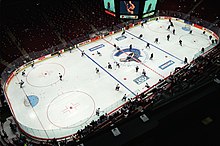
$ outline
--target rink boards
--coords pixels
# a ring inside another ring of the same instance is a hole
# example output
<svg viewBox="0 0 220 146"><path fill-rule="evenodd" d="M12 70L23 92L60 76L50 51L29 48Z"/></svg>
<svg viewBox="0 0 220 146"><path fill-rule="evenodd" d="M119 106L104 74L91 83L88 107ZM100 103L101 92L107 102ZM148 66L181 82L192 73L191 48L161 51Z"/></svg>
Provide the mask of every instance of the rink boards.
<svg viewBox="0 0 220 146"><path fill-rule="evenodd" d="M121 99L125 93L131 98L145 90L144 85L147 81L151 86L157 83L158 79L165 78L172 72L175 67L184 66L183 61L182 50L169 50L171 45L166 45L165 39L159 44L154 43L155 37L147 38L145 34L143 39L138 39L138 36L143 32L139 25L135 26L130 23L130 27L125 36L121 36L121 32L110 32L109 36L99 36L75 45L71 54L68 49L60 50L61 57L57 57L57 53L44 56L34 60L35 64L34 68L31 67L31 62L27 63L20 67L10 75L4 87L7 101L11 110L21 129L30 136L40 139L48 139L66 137L73 134L78 130L84 128L90 121L99 118L95 115L95 111L99 106L107 114L124 104ZM145 26L150 31L154 31L155 35L164 35L164 39L167 34L166 29L161 27L166 26L166 22L162 22L162 25L157 25L156 18L152 18ZM132 52L138 56L129 62L119 61L125 59L129 53L129 43L134 44ZM207 34L211 35L218 40L218 36L214 32L195 24L191 24L191 26L206 32ZM160 17L158 21L171 19L183 24L179 28L184 27L186 21L179 19L168 17ZM179 36L189 42L185 44L185 51L190 51L191 47L194 42L190 42L188 36ZM25 79L25 85L21 90L18 85L20 79ZM117 92L113 90L118 82L121 87L121 91ZM155 59L150 62L149 57L150 53L154 53ZM113 67L113 70L109 70L106 66L109 61ZM135 74L135 68L138 64L140 67L139 74ZM63 82L59 81L58 73L62 73L63 77ZM141 75L142 69L146 69L147 77ZM120 70L113 64L116 62L120 62ZM145 48L147 42L151 43L151 49ZM112 46L116 44L120 47L121 52ZM97 66L100 70L100 74L94 73ZM21 76L21 72L26 70L26 77ZM85 56L81 57L81 50L85 50ZM96 54L96 51L103 52L101 57ZM196 36L194 41L199 42L200 37ZM178 41L175 41L173 45L179 47ZM27 105L27 98L32 105ZM189 62L194 58L190 55ZM198 48L192 52L199 52ZM76 81L77 85L71 85ZM137 28L134 32L132 27ZM68 62L63 64L62 60ZM154 21L154 25L150 24ZM94 87L98 84L98 87Z"/></svg>

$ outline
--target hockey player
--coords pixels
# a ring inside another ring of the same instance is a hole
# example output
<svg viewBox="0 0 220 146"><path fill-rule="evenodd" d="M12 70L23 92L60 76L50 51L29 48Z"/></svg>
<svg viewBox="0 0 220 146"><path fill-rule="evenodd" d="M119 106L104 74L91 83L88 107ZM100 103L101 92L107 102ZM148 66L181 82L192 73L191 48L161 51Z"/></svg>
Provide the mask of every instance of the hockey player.
<svg viewBox="0 0 220 146"><path fill-rule="evenodd" d="M22 71L22 76L25 76L25 70Z"/></svg>
<svg viewBox="0 0 220 146"><path fill-rule="evenodd" d="M97 74L99 73L99 69L97 68L95 69Z"/></svg>
<svg viewBox="0 0 220 146"><path fill-rule="evenodd" d="M143 29L144 25L144 22L142 20L141 22L141 26Z"/></svg>
<svg viewBox="0 0 220 146"><path fill-rule="evenodd" d="M211 41L213 45L215 42L215 40L213 39Z"/></svg>
<svg viewBox="0 0 220 146"><path fill-rule="evenodd" d="M62 77L61 73L59 73L59 77L60 81L62 81Z"/></svg>
<svg viewBox="0 0 220 146"><path fill-rule="evenodd" d="M122 99L122 101L126 101L127 97L127 95L125 93Z"/></svg>
<svg viewBox="0 0 220 146"><path fill-rule="evenodd" d="M71 54L72 50L72 46L69 47L69 51Z"/></svg>
<svg viewBox="0 0 220 146"><path fill-rule="evenodd" d="M58 57L62 56L61 55L61 52L59 50L58 52Z"/></svg>
<svg viewBox="0 0 220 146"><path fill-rule="evenodd" d="M150 48L150 43L147 42L146 48Z"/></svg>
<svg viewBox="0 0 220 146"><path fill-rule="evenodd" d="M145 76L146 76L146 72L143 68L142 74Z"/></svg>
<svg viewBox="0 0 220 146"><path fill-rule="evenodd" d="M150 87L148 83L146 81L145 87L148 88Z"/></svg>
<svg viewBox="0 0 220 146"><path fill-rule="evenodd" d="M122 32L122 37L125 33L125 29L123 29Z"/></svg>
<svg viewBox="0 0 220 146"><path fill-rule="evenodd" d="M167 30L170 30L171 25L168 25Z"/></svg>
<svg viewBox="0 0 220 146"><path fill-rule="evenodd" d="M108 69L112 69L112 65L108 62Z"/></svg>
<svg viewBox="0 0 220 146"><path fill-rule="evenodd" d="M170 17L169 19L169 23L171 23L172 22Z"/></svg>
<svg viewBox="0 0 220 146"><path fill-rule="evenodd" d="M188 62L188 60L185 56L184 60L184 64L187 64Z"/></svg>
<svg viewBox="0 0 220 146"><path fill-rule="evenodd" d="M141 33L139 36L139 38L140 40L143 36Z"/></svg>
<svg viewBox="0 0 220 146"><path fill-rule="evenodd" d="M119 91L120 87L119 84L117 84L115 90L118 91Z"/></svg>
<svg viewBox="0 0 220 146"><path fill-rule="evenodd" d="M201 51L203 54L205 50L202 46Z"/></svg>
<svg viewBox="0 0 220 146"><path fill-rule="evenodd" d="M152 60L153 58L153 54L152 52L149 59Z"/></svg>
<svg viewBox="0 0 220 146"><path fill-rule="evenodd" d="M99 56L103 56L102 55L98 50L97 53Z"/></svg>
<svg viewBox="0 0 220 146"><path fill-rule="evenodd" d="M173 35L175 35L175 29L173 29Z"/></svg>
<svg viewBox="0 0 220 146"><path fill-rule="evenodd" d="M192 34L192 30L191 31L190 29L189 34Z"/></svg>
<svg viewBox="0 0 220 146"><path fill-rule="evenodd" d="M182 45L182 40L179 40L179 43L181 47Z"/></svg>
<svg viewBox="0 0 220 146"><path fill-rule="evenodd" d="M85 54L84 50L82 50L81 55L82 58Z"/></svg>
<svg viewBox="0 0 220 146"><path fill-rule="evenodd" d="M139 68L137 65L135 69L136 69L136 72L138 72Z"/></svg>
<svg viewBox="0 0 220 146"><path fill-rule="evenodd" d="M169 33L167 36L167 40L169 41L170 37Z"/></svg>
<svg viewBox="0 0 220 146"><path fill-rule="evenodd" d="M19 83L21 89L23 87L24 81L22 79Z"/></svg>
<svg viewBox="0 0 220 146"><path fill-rule="evenodd" d="M170 22L170 26L174 27L173 22Z"/></svg>
<svg viewBox="0 0 220 146"><path fill-rule="evenodd" d="M132 44L130 44L129 49L130 52L132 49Z"/></svg>
<svg viewBox="0 0 220 146"><path fill-rule="evenodd" d="M116 63L116 67L120 68L120 65L117 61Z"/></svg>
<svg viewBox="0 0 220 146"><path fill-rule="evenodd" d="M129 54L128 55L126 59L126 61L131 62L129 61L133 60L134 56L134 53L132 52Z"/></svg>
<svg viewBox="0 0 220 146"><path fill-rule="evenodd" d="M100 108L96 109L96 115L99 116L100 112Z"/></svg>
<svg viewBox="0 0 220 146"><path fill-rule="evenodd" d="M31 65L32 69L34 66L34 60Z"/></svg>
<svg viewBox="0 0 220 146"><path fill-rule="evenodd" d="M112 45L116 48L117 48L116 44Z"/></svg>
<svg viewBox="0 0 220 146"><path fill-rule="evenodd" d="M154 43L158 43L159 39L157 38L156 37Z"/></svg>

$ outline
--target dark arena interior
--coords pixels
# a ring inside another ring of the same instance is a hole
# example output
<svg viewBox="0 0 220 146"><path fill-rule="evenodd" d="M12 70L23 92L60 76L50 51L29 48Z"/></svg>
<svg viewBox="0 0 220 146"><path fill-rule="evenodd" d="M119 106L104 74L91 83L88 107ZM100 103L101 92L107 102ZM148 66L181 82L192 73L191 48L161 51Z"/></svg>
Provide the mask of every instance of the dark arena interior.
<svg viewBox="0 0 220 146"><path fill-rule="evenodd" d="M134 20L124 19L110 15L104 11L104 0L0 0L0 64L1 82L0 105L0 145L5 146L93 146L144 146L165 145L192 146L196 145L215 146L220 145L220 115L219 111L220 99L220 52L219 39L217 41L217 45L191 62L188 66L178 69L176 73L158 82L159 87L144 92L137 96L137 101L128 102L121 107L129 109L129 114L125 116L123 112L115 111L107 115L103 115L96 121L94 121L70 136L57 139L39 139L28 134L22 130L11 112L10 107L5 96L4 87L11 73L20 66L44 55L53 53L56 54L60 50L90 39L96 38L102 33L107 36L113 31L117 32L121 30L116 26L128 24L138 24L143 18ZM220 33L220 15L219 6L216 1L200 0L158 0L155 14L148 17L169 16L183 18L195 24L204 26L216 33L219 38ZM150 92L152 98L147 98Z"/></svg>

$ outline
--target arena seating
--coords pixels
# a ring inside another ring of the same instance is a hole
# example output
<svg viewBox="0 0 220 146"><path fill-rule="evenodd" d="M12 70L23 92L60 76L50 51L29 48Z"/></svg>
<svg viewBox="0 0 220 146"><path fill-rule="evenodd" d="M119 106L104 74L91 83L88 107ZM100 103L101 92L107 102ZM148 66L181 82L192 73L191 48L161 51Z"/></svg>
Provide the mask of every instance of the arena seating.
<svg viewBox="0 0 220 146"><path fill-rule="evenodd" d="M30 6L22 6L22 8L18 7L12 6L13 11L7 10L3 10L8 14L3 17L3 25L7 27L12 33L15 37L18 44L28 52L34 52L43 50L57 45L61 43L60 37L61 38L68 41L70 40L82 38L88 38L89 34L111 27L112 24L119 24L121 20L111 16L104 13L102 1L90 0L92 1L62 1L54 2L52 7L50 2L43 2L38 5ZM187 13L199 2L191 0L189 1L176 0L176 4L172 1L165 1L162 3L158 3L158 7L162 10L173 10ZM205 18L212 22L216 21L217 13L213 10L204 6L208 3L200 3L199 8L195 8L191 13L191 17L200 16ZM15 48L17 50L16 46L13 44L10 38L8 38L5 44L5 38L3 38L2 45L5 47ZM213 14L207 17L207 11ZM15 57L21 56L21 53L18 53ZM9 58L14 57L9 55ZM15 11L17 13L12 13ZM17 53L18 51L14 51ZM4 46L9 45L11 46Z"/></svg>
<svg viewBox="0 0 220 146"><path fill-rule="evenodd" d="M16 39L17 43L21 44L20 45L19 47L24 48L27 52L38 51L42 50L57 44L60 43L58 38L57 37L53 32L53 31L50 27L44 20L40 13L36 12L38 11L28 8L11 7L15 10L12 12L9 10L5 10L7 14L8 15L5 15L3 19L4 24L3 25L9 29ZM12 13L15 12L16 10L16 13Z"/></svg>
<svg viewBox="0 0 220 146"><path fill-rule="evenodd" d="M74 3L73 1L68 3L66 2L61 2L57 4L56 3L54 7L47 7L47 4L42 4L46 6L44 7L43 8L43 12L48 20L54 27L55 30L59 32L64 39L70 40L75 38L84 36L84 35L86 31L89 32L91 31L91 28L87 27L89 26L85 24L84 20L80 14L79 14L74 5Z"/></svg>
<svg viewBox="0 0 220 146"><path fill-rule="evenodd" d="M31 12L31 10L27 11L29 12L23 12L23 20L32 20L30 21L26 21L23 25L23 22L20 22L20 25L16 26L11 26L11 28L13 31L14 29L13 34L16 35L16 38L19 38L19 42L24 49L29 52L36 51L38 51L49 48L49 47L57 45L57 44L61 42L59 41L57 36L55 35L53 31L50 27L43 19L40 14L38 14L35 12Z"/></svg>
<svg viewBox="0 0 220 146"><path fill-rule="evenodd" d="M220 18L218 10L217 12L218 7L217 5L213 5L213 3L205 0L200 3L200 1L196 0L175 0L173 1L163 1L162 3L158 3L158 6L159 10L168 10L180 12L188 14L190 11L190 16L200 18L213 23L217 23L218 26L220 26ZM199 5L196 7L194 6Z"/></svg>
<svg viewBox="0 0 220 146"><path fill-rule="evenodd" d="M15 37L17 42L18 47L24 48L29 53L46 49L61 43L59 36L63 39L68 41L73 39L88 38L90 33L92 33L111 27L112 23L117 24L121 22L121 20L105 14L103 11L102 0L87 0L77 1L73 0L54 2L56 1L49 0L48 2L34 3L33 6L10 6L13 11L4 9L5 14L2 19L0 40L0 57L7 62L11 62L20 56L22 56L22 54L7 33L7 29L9 29ZM196 64L192 70L187 67L179 70L175 76L171 76L165 80L161 81L160 88L155 90L150 89L146 92L147 98L141 96L137 99L130 101L113 114L101 116L99 120L93 121L83 129L79 130L79 132L68 141L64 140L58 143L60 143L68 145L68 143L75 143L77 140L89 135L94 132L125 119L124 116L128 117L133 115L138 112L137 107L141 106L144 110L152 107L148 106L153 102L155 107L168 101L168 97L178 93L182 90L190 87L191 83L198 84L203 83L207 77L212 77L219 73L219 70L216 62L219 62L220 50L218 45L218 49L216 49L211 52L207 56L198 58L195 63ZM189 1L183 0L176 0L174 1L164 1L158 5L158 9L163 10L171 10L187 13L200 1L190 0ZM212 22L216 21L218 26L220 26L217 20L218 14L212 7L208 7L209 2L204 2L190 14L193 17L198 17ZM55 140L45 142L41 142L41 145L51 145L58 142ZM39 142L34 142L30 140L27 140L28 143L32 143L32 145L39 145ZM6 66L0 63L1 73L4 67ZM4 142L12 145L14 145L6 141ZM50 6L52 2L54 6ZM2 28L7 28L6 30Z"/></svg>
<svg viewBox="0 0 220 146"><path fill-rule="evenodd" d="M120 22L120 20L116 18L109 15L107 15L104 13L102 12L104 11L102 1L90 0L92 1L88 1L85 3L82 1L77 5L81 7L83 6L85 8L80 9L86 18L88 24L93 24L96 29L102 30L106 28L111 26L114 21L115 24L119 24Z"/></svg>
<svg viewBox="0 0 220 146"><path fill-rule="evenodd" d="M21 53L16 46L12 41L9 36L8 36L4 30L1 30L0 41L1 39L0 44L1 48L0 51L0 55L1 59L2 59L8 62L11 62L17 58L23 55Z"/></svg>

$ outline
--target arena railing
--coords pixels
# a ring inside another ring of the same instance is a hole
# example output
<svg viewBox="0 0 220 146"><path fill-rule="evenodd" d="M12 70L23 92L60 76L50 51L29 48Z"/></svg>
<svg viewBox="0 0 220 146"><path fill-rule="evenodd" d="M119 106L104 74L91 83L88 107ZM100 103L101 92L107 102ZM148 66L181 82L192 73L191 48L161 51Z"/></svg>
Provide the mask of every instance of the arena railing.
<svg viewBox="0 0 220 146"><path fill-rule="evenodd" d="M21 57L12 62L9 67L6 68L1 75L1 85L5 91L5 86L7 82L10 78L12 73L16 71L20 68L24 68L29 66L31 61L34 60L38 59L39 60L43 60L45 56L52 56L57 54L57 51L70 51L69 47L65 46L69 44L74 44L76 45L71 45L74 49L77 45L78 44L83 45L91 42L92 39L94 41L101 38L105 36L111 35L113 32L116 33L120 31L119 27L114 27L114 31L110 28L102 32L96 33L99 35L94 35L94 37L89 39L90 38L85 37L81 38L78 38L74 40L69 40L72 42L70 43L68 42L64 44L59 44L59 45L48 48L42 51L30 53L28 57ZM75 128L71 129L69 129L66 131L62 129L46 130L48 131L35 129L26 126L21 123L15 119L19 127L26 135L31 137L34 138L42 140L46 140L50 139L54 137L64 138L68 137L69 136L64 137L60 137L62 136L64 131L66 136L68 133L70 138L73 134L74 134L76 130ZM201 25L206 27L210 27L210 30L214 32L219 36L220 32L220 29L211 23L208 22L197 18L194 19L189 21L194 22L198 22L198 19ZM104 110L104 113L112 114L122 107L125 103L118 101L108 108ZM179 12L175 12L169 11L170 12L165 12L157 13L157 17L164 16L166 13L168 17L172 16L175 17L186 18L187 15ZM146 99L152 97L151 91L162 83L163 82L158 82L142 93L145 97ZM138 21L127 21L126 24L132 24L134 25L139 24L141 23L139 22L144 20L140 20ZM203 55L199 52L195 54L195 58L194 59L201 55ZM205 48L206 51L212 49L212 46L207 47L209 48ZM14 115L9 101L7 101L11 110L13 115ZM147 18L143 21L147 21L155 18ZM89 123L86 123L81 126L82 129ZM95 116L91 119L94 120L98 120ZM123 24L118 24L123 27L125 23L121 23ZM46 138L41 138L44 137Z"/></svg>

